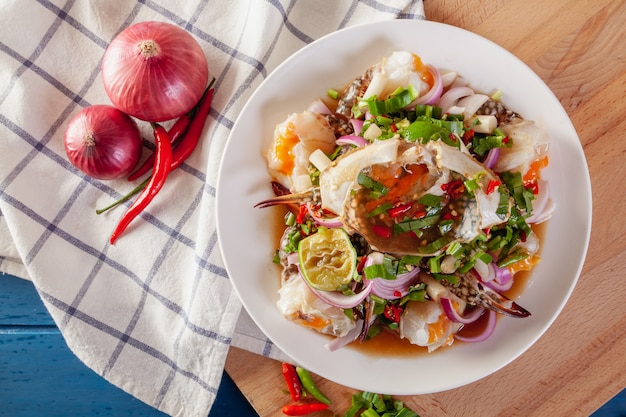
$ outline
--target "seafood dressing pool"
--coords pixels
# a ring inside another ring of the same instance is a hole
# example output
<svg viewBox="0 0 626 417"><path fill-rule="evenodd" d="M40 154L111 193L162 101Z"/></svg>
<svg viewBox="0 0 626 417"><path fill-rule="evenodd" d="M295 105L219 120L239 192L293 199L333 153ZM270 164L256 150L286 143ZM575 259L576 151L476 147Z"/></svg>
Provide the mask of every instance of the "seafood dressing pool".
<svg viewBox="0 0 626 417"><path fill-rule="evenodd" d="M518 273L531 270L539 259L540 240L530 227L548 220L553 209L547 183L541 180L541 169L547 165L548 136L541 128L501 104L499 93L488 95L473 91L468 82L454 72L447 72L422 62L417 55L401 50L373 65L338 94L335 102L316 100L308 110L290 115L278 125L267 158L276 197L259 203L259 208L285 203L289 208L276 259L282 268L278 308L286 318L336 338L326 346L332 351L353 342L364 342L390 332L430 351L452 344L456 338L475 343L486 339L494 329L496 313L523 318L532 314L502 294L512 288ZM345 251L341 269L331 267L337 260L333 243L323 241L328 229L342 229L348 234L352 265L345 268ZM320 280L339 283L336 288L320 287L304 278L311 268L328 275ZM467 337L461 328L487 322L482 331ZM303 262L303 247L307 248L307 262ZM317 238L319 245L303 245Z"/></svg>

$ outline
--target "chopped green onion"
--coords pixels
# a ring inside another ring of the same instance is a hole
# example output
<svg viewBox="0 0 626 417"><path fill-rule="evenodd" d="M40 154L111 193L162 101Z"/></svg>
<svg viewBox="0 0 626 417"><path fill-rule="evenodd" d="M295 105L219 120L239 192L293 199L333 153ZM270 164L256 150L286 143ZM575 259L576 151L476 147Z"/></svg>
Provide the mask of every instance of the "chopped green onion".
<svg viewBox="0 0 626 417"><path fill-rule="evenodd" d="M290 211L285 215L284 220L285 225L290 226L294 226L296 223L296 215L292 212Z"/></svg>
<svg viewBox="0 0 626 417"><path fill-rule="evenodd" d="M423 253L429 253L437 251L441 249L446 246L449 242L449 239L446 237L442 237L426 245L417 248L418 252Z"/></svg>
<svg viewBox="0 0 626 417"><path fill-rule="evenodd" d="M444 255L440 255L438 256L429 258L428 265L429 265L429 269L432 274L436 274L441 272L441 259Z"/></svg>
<svg viewBox="0 0 626 417"><path fill-rule="evenodd" d="M502 268L506 267L520 261L525 259L529 256L527 252L523 250L519 249L510 254L504 259L498 262L497 265Z"/></svg>
<svg viewBox="0 0 626 417"><path fill-rule="evenodd" d="M340 95L338 91L334 89L331 88L327 90L327 95L333 99L335 100L339 99L339 95Z"/></svg>
<svg viewBox="0 0 626 417"><path fill-rule="evenodd" d="M479 188L479 185L477 181L473 179L469 179L471 180L466 180L464 181L464 185L467 191L471 194L477 189Z"/></svg>
<svg viewBox="0 0 626 417"><path fill-rule="evenodd" d="M418 232L422 229L435 225L441 216L435 215L433 216L427 216L420 219L414 219L404 220L395 224L394 225L394 232L397 234L408 232Z"/></svg>
<svg viewBox="0 0 626 417"><path fill-rule="evenodd" d="M388 210L393 207L393 204L389 202L385 202L368 213L367 217L374 217L380 214L384 213Z"/></svg>
<svg viewBox="0 0 626 417"><path fill-rule="evenodd" d="M431 194L424 194L419 200L418 198L418 203L428 207L438 207L440 206L442 201L443 201L443 197Z"/></svg>
<svg viewBox="0 0 626 417"><path fill-rule="evenodd" d="M390 190L382 184L374 180L368 176L362 171L357 175L357 180L358 184L359 184L380 196L383 196Z"/></svg>
<svg viewBox="0 0 626 417"><path fill-rule="evenodd" d="M534 197L531 192L525 189L523 185L522 176L520 172L513 172L507 171L502 173L502 180L511 194L517 206L529 212L532 210L532 205L531 201Z"/></svg>
<svg viewBox="0 0 626 417"><path fill-rule="evenodd" d="M410 87L397 90L388 98L384 100L378 100L375 95L363 101L367 106L370 113L375 116L384 115L396 112L407 106L417 97L418 93L412 85L408 85Z"/></svg>
<svg viewBox="0 0 626 417"><path fill-rule="evenodd" d="M454 226L454 221L452 220L443 220L438 224L439 230L441 235L445 235L452 230L453 224Z"/></svg>
<svg viewBox="0 0 626 417"><path fill-rule="evenodd" d="M457 241L453 241L446 249L446 253L447 255L451 255L458 259L463 256L464 250L463 246Z"/></svg>

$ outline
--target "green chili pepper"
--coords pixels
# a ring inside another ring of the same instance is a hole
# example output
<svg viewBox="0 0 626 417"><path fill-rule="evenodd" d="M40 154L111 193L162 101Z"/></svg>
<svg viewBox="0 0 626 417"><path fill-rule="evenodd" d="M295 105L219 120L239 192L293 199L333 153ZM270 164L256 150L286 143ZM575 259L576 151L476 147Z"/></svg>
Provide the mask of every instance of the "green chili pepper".
<svg viewBox="0 0 626 417"><path fill-rule="evenodd" d="M325 404L329 404L331 403L330 399L323 394L319 389L314 382L310 373L305 369L301 367L296 367L296 371L300 379L303 388L311 395L317 400Z"/></svg>

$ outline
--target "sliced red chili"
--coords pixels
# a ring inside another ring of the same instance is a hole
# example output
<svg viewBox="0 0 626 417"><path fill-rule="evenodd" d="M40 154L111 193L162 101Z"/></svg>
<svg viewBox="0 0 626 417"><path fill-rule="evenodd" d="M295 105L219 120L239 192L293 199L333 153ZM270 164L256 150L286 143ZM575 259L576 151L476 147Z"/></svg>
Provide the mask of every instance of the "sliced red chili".
<svg viewBox="0 0 626 417"><path fill-rule="evenodd" d="M531 182L527 184L525 184L525 188L529 190L535 195L537 195L539 191L539 187L537 182Z"/></svg>
<svg viewBox="0 0 626 417"><path fill-rule="evenodd" d="M307 213L308 215L308 210L306 204L301 204L299 207L299 211L296 217L296 223L301 224L305 223L306 218Z"/></svg>
<svg viewBox="0 0 626 417"><path fill-rule="evenodd" d="M384 309L383 314L387 319L395 323L399 323L401 318L402 311L403 311L401 307L394 304L386 304Z"/></svg>
<svg viewBox="0 0 626 417"><path fill-rule="evenodd" d="M367 255L361 257L357 266L357 273L360 274L363 272L363 269L367 260Z"/></svg>
<svg viewBox="0 0 626 417"><path fill-rule="evenodd" d="M392 230L390 227L378 225L373 225L372 228L373 232L379 236L385 238L390 238L392 235Z"/></svg>
<svg viewBox="0 0 626 417"><path fill-rule="evenodd" d="M389 215L393 218L396 218L408 212L409 211L413 208L413 204L411 203L404 203L406 204L401 204L397 206L393 207L387 211Z"/></svg>
<svg viewBox="0 0 626 417"><path fill-rule="evenodd" d="M447 212L445 213L444 213L442 217L443 217L444 220L453 220L454 218L454 217L451 212Z"/></svg>
<svg viewBox="0 0 626 417"><path fill-rule="evenodd" d="M452 199L456 199L460 197L464 194L466 189L465 186L461 180L454 180L447 183L441 185L441 189L449 195Z"/></svg>
<svg viewBox="0 0 626 417"><path fill-rule="evenodd" d="M471 129L464 132L462 138L463 141L465 145L469 144L472 140L473 138L475 133L473 129Z"/></svg>
<svg viewBox="0 0 626 417"><path fill-rule="evenodd" d="M499 180L490 180L487 186L486 193L488 195L495 191L498 186L502 184L501 183Z"/></svg>

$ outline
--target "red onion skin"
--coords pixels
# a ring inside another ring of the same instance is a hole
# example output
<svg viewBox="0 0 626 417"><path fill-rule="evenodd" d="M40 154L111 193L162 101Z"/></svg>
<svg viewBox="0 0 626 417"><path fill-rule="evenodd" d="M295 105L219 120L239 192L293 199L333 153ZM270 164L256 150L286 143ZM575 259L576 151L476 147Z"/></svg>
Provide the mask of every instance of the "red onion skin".
<svg viewBox="0 0 626 417"><path fill-rule="evenodd" d="M114 106L126 113L141 120L153 122L160 122L180 117L189 111L199 101L208 82L208 63L201 47L191 35L180 27L164 22L147 21L135 24L125 29L112 40L104 55L102 63L102 76L105 90ZM148 52L149 46L142 53L141 44L155 46Z"/></svg>
<svg viewBox="0 0 626 417"><path fill-rule="evenodd" d="M482 342L488 339L493 333L495 329L497 320L496 313L491 310L487 310L487 322L485 326L484 330L477 335L473 336L465 336L458 333L454 335L455 339L465 342L474 343Z"/></svg>
<svg viewBox="0 0 626 417"><path fill-rule="evenodd" d="M66 152L69 160L77 168L92 178L104 180L116 179L128 175L137 165L141 156L142 148L142 139L137 125L133 119L126 114L111 106L105 105L94 105L85 108L75 115L69 123L65 133L64 142Z"/></svg>

